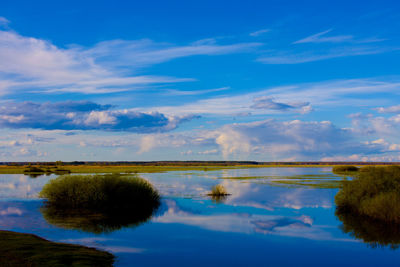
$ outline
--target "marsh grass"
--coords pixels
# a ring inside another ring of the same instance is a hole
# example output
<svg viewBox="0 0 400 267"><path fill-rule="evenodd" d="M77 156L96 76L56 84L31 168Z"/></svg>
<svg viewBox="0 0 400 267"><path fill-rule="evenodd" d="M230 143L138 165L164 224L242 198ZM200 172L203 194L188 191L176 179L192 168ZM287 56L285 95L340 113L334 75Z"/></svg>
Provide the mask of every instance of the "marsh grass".
<svg viewBox="0 0 400 267"><path fill-rule="evenodd" d="M262 184L268 184L272 186L282 186L290 188L293 187L302 187L322 189L329 189L340 188L342 179L334 175L330 174L303 174L305 175L282 176L254 176L232 177L224 177L219 179L242 180L242 181L251 180L255 180L255 183Z"/></svg>
<svg viewBox="0 0 400 267"><path fill-rule="evenodd" d="M207 195L214 196L224 196L229 195L227 191L223 185L219 184L220 185L216 185L212 187L211 192Z"/></svg>
<svg viewBox="0 0 400 267"><path fill-rule="evenodd" d="M400 166L390 166L388 167L373 167L363 168L354 179L343 182L342 188L335 197L335 202L340 213L352 213L371 218L371 219L400 224Z"/></svg>
<svg viewBox="0 0 400 267"><path fill-rule="evenodd" d="M230 195L227 191L225 187L223 185L219 184L212 187L211 192L207 194L207 195L211 197L212 201L217 203L221 203L225 200L226 200L229 195Z"/></svg>
<svg viewBox="0 0 400 267"><path fill-rule="evenodd" d="M124 226L136 225L146 221L150 218L160 205L160 197L157 191L150 183L143 179L136 176L131 176L116 174L108 174L104 175L65 175L49 181L43 188L39 196L46 199L45 205L40 210L48 222L64 228L70 228L97 233L104 232L109 232L120 228Z"/></svg>
<svg viewBox="0 0 400 267"><path fill-rule="evenodd" d="M0 266L33 266L42 267L65 266L95 266L104 267L113 266L114 260L114 256L108 252L100 251L96 249L77 245L51 242L37 236L30 234L17 233L8 231L0 231Z"/></svg>

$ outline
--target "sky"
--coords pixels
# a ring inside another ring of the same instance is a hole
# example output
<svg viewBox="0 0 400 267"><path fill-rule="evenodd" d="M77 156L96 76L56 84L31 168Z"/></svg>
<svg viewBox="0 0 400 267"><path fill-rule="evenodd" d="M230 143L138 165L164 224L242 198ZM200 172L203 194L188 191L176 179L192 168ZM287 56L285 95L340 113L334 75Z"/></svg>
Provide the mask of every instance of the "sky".
<svg viewBox="0 0 400 267"><path fill-rule="evenodd" d="M266 161L400 161L400 3L396 1L287 1L224 1L101 1L51 1L5 0L0 2L0 161L139 161L162 160L243 160Z"/></svg>

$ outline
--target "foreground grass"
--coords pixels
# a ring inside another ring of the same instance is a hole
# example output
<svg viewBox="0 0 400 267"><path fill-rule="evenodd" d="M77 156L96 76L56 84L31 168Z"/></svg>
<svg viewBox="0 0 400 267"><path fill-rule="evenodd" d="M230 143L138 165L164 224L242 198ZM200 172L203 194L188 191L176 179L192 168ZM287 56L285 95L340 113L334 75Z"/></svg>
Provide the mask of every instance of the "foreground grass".
<svg viewBox="0 0 400 267"><path fill-rule="evenodd" d="M50 223L65 228L77 229L85 231L97 233L108 232L118 229L124 226L137 225L148 220L158 208L160 204L160 196L154 187L147 181L134 175L130 176L115 174L106 174L104 175L65 175L49 181L43 188L39 196L46 199L45 204L41 211L45 219Z"/></svg>
<svg viewBox="0 0 400 267"><path fill-rule="evenodd" d="M339 213L350 213L368 217L375 220L400 224L400 167L396 166L390 166L388 167L368 167L362 168L354 179L348 181L344 181L342 188L335 197L335 201Z"/></svg>
<svg viewBox="0 0 400 267"><path fill-rule="evenodd" d="M57 266L98 266L100 267L113 266L114 258L112 254L92 248L76 245L51 242L31 234L25 234L6 231L0 231L0 266L4 267L13 266L50 267Z"/></svg>

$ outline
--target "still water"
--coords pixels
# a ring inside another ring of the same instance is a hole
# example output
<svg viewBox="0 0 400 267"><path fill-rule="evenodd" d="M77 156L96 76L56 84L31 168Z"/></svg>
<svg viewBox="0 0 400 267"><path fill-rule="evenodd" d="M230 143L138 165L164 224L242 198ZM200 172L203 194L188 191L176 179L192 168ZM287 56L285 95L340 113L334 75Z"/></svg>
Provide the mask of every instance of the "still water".
<svg viewBox="0 0 400 267"><path fill-rule="evenodd" d="M246 266L400 266L400 250L389 246L384 246L364 234L368 229L362 228L362 233L346 233L342 230L343 224L335 215L334 197L338 190L330 186L342 178L332 174L330 168L253 168L211 171L181 171L140 175L155 186L162 196L162 205L154 216L148 221L139 225L121 226L101 231L92 231L87 227L64 227L55 225L41 214L42 201L36 196L44 185L56 175L33 178L23 175L0 175L0 229L35 234L52 241L80 244L106 250L116 255L116 266L215 266L219 265ZM222 200L213 200L207 194L212 186L221 183L231 195Z"/></svg>

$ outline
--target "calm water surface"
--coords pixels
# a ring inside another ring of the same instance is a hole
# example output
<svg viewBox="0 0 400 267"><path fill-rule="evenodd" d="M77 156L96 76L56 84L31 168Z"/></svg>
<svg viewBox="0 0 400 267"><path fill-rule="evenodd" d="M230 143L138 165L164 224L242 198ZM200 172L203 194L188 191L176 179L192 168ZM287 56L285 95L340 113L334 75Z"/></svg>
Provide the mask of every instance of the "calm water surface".
<svg viewBox="0 0 400 267"><path fill-rule="evenodd" d="M140 175L154 184L163 197L161 206L156 215L146 223L97 234L76 229L67 229L53 225L45 219L40 211L43 202L36 195L48 180L57 177L53 175L33 178L23 175L0 175L0 229L36 234L49 240L73 243L100 248L111 252L117 256L116 266L211 266L224 265L241 266L245 265L272 266L400 266L400 250L383 247L374 248L344 232L340 228L342 224L335 215L334 197L338 189L321 189L302 186L280 184L275 181L292 181L294 177L304 176L304 180L321 179L330 181L341 179L331 173L329 168L254 168L244 169L209 171L183 171ZM221 201L212 200L207 194L211 187L217 184L223 184L232 195ZM247 179L228 179L233 177L241 177Z"/></svg>

